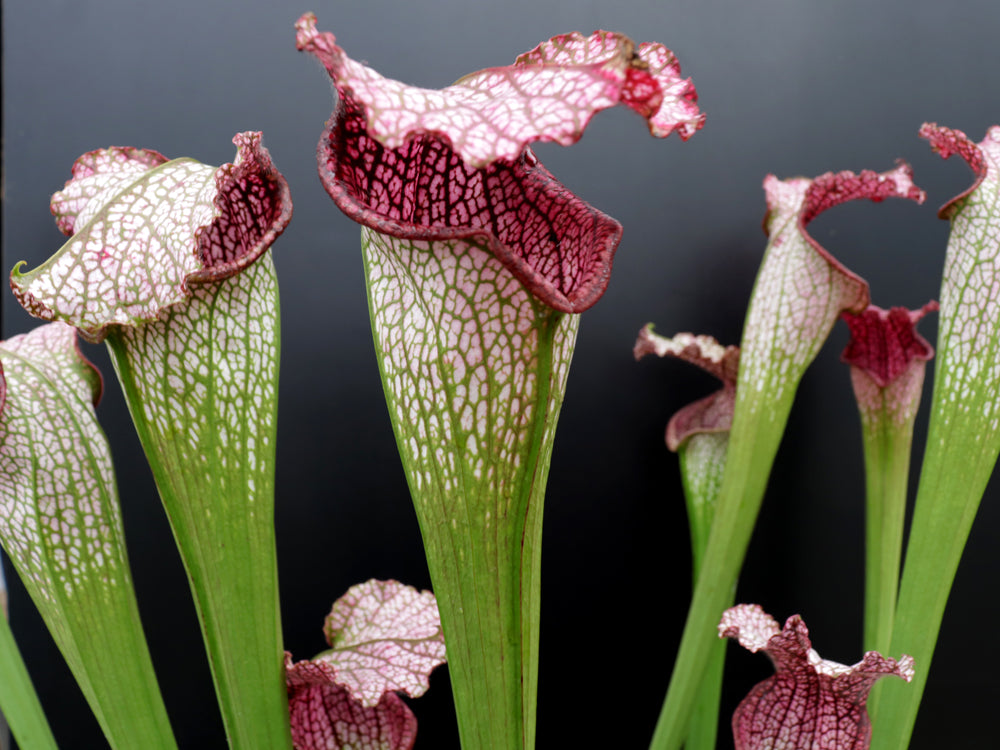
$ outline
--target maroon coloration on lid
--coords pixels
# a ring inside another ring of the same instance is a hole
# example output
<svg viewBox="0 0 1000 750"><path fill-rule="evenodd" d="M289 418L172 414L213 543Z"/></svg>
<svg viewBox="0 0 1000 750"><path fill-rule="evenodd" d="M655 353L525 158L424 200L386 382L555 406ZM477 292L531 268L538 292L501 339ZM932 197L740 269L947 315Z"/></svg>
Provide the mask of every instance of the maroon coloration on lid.
<svg viewBox="0 0 1000 750"><path fill-rule="evenodd" d="M888 173L880 173L872 170L829 172L812 179L807 188L797 219L800 232L818 254L847 276L867 287L867 282L852 271L844 266L810 235L805 227L820 214L833 207L850 201L863 199L878 203L889 197L907 198L921 204L927 195L912 182L912 167L900 161L897 168ZM771 194L768 185L780 182L770 174L765 180L764 184L768 199L768 209L764 219L765 230L776 207L771 205Z"/></svg>
<svg viewBox="0 0 1000 750"><path fill-rule="evenodd" d="M807 191L804 206L800 220L803 226L821 213L832 207L852 200L865 199L878 203L889 197L902 197L921 202L925 196L924 192L910 182L901 193L898 180L870 170L864 170L858 173L847 171L828 173L815 178ZM908 181L912 181L912 169L907 164L900 164L897 175L905 175Z"/></svg>
<svg viewBox="0 0 1000 750"><path fill-rule="evenodd" d="M317 148L320 179L339 208L350 218L388 236L426 241L462 239L486 246L541 302L564 312L578 313L593 305L606 289L622 226L572 194L541 166L526 144L540 139L568 145L578 139L593 113L621 102L647 118L652 135L663 137L674 131L686 139L703 124L691 81L681 81L675 57L661 45L641 45L637 51L630 39L608 32L596 32L590 37L566 33L521 56L513 66L489 69L468 75L440 92L410 87L384 78L346 56L331 33L315 31L315 17L308 13L297 22L299 49L309 51L321 61L336 85L340 100Z"/></svg>
<svg viewBox="0 0 1000 750"><path fill-rule="evenodd" d="M929 141L933 150L945 159L956 153L966 161L977 177L970 187L943 205L938 213L940 218L949 219L962 201L979 187L986 176L987 167L984 155L979 145L975 143L961 130L939 126L935 123L926 123L920 128L919 135ZM987 138L997 139L1000 135L1000 129L995 126L987 134Z"/></svg>
<svg viewBox="0 0 1000 750"><path fill-rule="evenodd" d="M268 249L287 226L292 217L292 205L288 183L275 167L266 148L262 144L260 131L236 134L232 142L238 147L235 162L221 166L215 176L217 189L214 205L218 214L211 224L197 229L195 236L204 269L189 276L187 281L198 282L215 281L230 277L253 262Z"/></svg>
<svg viewBox="0 0 1000 750"><path fill-rule="evenodd" d="M87 153L74 163L72 178L52 197L51 208L60 229L72 232L70 240L45 264L29 272L21 272L22 261L11 273L10 284L19 303L31 314L44 320L63 320L77 327L87 341L101 342L111 325L135 325L156 320L163 310L191 297L190 283L219 281L234 276L262 256L288 225L292 212L289 188L262 145L260 132L245 132L232 138L238 150L234 163L214 169L188 159L167 160L157 152L115 147Z"/></svg>
<svg viewBox="0 0 1000 750"><path fill-rule="evenodd" d="M608 285L613 257L622 236L620 223L573 195L543 167L528 148L516 162L496 162L479 170L466 166L442 138L427 136L413 139L400 149L388 150L366 134L359 110L343 98L319 146L320 174L323 185L344 214L384 235L417 240L467 239L485 245L538 298L550 306L566 312L580 312L595 304Z"/></svg>

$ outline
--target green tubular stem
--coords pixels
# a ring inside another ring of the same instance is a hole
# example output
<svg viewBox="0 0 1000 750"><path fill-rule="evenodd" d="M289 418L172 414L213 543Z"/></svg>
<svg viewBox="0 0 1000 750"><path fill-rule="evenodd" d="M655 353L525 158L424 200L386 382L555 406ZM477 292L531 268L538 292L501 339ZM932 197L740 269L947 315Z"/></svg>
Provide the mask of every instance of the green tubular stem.
<svg viewBox="0 0 1000 750"><path fill-rule="evenodd" d="M862 187L858 174L844 173L822 177L814 181L765 179L769 211L765 223L770 239L754 287L744 326L735 402L725 468L716 511L669 687L651 743L651 750L677 750L683 743L700 680L709 662L719 620L727 604L733 600L736 584L798 385L842 310L860 311L869 305L868 285L824 253L804 231L805 224L819 212L843 201L866 197L878 201L888 195L919 198L905 166L883 174L879 185L892 189L888 194Z"/></svg>
<svg viewBox="0 0 1000 750"><path fill-rule="evenodd" d="M56 750L57 746L34 688L20 654L5 616L0 611L0 705L12 733L20 747L33 750Z"/></svg>
<svg viewBox="0 0 1000 750"><path fill-rule="evenodd" d="M539 391L538 405L547 405L546 409L538 409L530 452L533 462L522 475L522 483L518 492L524 500L519 504L525 508L524 525L521 531L519 593L521 604L520 636L523 668L522 715L524 720L523 747L530 750L535 745L540 624L542 527L545 493L558 418L562 405L565 382L559 382L553 367L554 338L565 314L553 312L548 318L546 326L540 329L543 341L539 359L539 382L543 384ZM576 327L570 336L575 339Z"/></svg>
<svg viewBox="0 0 1000 750"><path fill-rule="evenodd" d="M555 428L562 402L562 391L552 380L552 372L545 373L546 391L555 390L559 393L557 403L545 411L545 417L536 428L531 455L535 458L536 464L526 475L520 492L524 498L525 522L521 533L519 594L521 610L520 634L523 688L521 697L524 726L523 735L523 747L529 749L535 746L540 632L542 527L545 492L551 460ZM549 351L551 355L551 336L556 327L554 323L549 332ZM547 392L541 397L548 401L552 393Z"/></svg>
<svg viewBox="0 0 1000 750"><path fill-rule="evenodd" d="M112 588L99 581L77 584L74 599L66 600L58 588L55 601L42 602L42 614L111 747L123 750L136 747L169 750L177 748L161 697L139 619L139 614L126 566L124 580ZM50 731L5 619L0 613L0 702L16 739L23 748L56 747ZM82 642L79 633L87 634Z"/></svg>
<svg viewBox="0 0 1000 750"><path fill-rule="evenodd" d="M874 419L864 419L862 429L866 476L866 569L865 588L864 649L889 655L902 557L902 545L913 429L913 420L901 425L893 422L893 415L884 412ZM868 705L873 706L874 693Z"/></svg>
<svg viewBox="0 0 1000 750"><path fill-rule="evenodd" d="M254 507L247 504L247 489L220 466L214 466L207 479L205 472L189 470L194 460L184 452L190 436L170 430L163 434L146 418L138 373L122 336L115 331L106 339L132 418L148 459L191 585L230 747L238 750L290 748L291 744L284 674L273 516L273 475L267 480L257 475L256 497L270 499ZM219 438L211 429L201 435L200 452L214 455ZM274 440L259 449L260 461L274 467Z"/></svg>
<svg viewBox="0 0 1000 750"><path fill-rule="evenodd" d="M990 166L986 172L987 180L952 206L952 227L943 275L936 365L927 441L899 591L891 644L891 654L909 654L914 658L915 677L909 685L886 681L872 715L874 750L903 750L908 746L930 669L949 594L978 508L1000 452L1000 430L997 419L1000 395L995 369L1000 357L1000 330L997 326L994 287L998 277L995 266L997 218L1000 214L1000 195Z"/></svg>
<svg viewBox="0 0 1000 750"><path fill-rule="evenodd" d="M579 316L560 313L534 298L486 248L464 241L412 242L363 229L362 238L372 331L387 405L420 528L444 632L460 737L464 750L529 750L534 746L537 687L542 519L545 484Z"/></svg>
<svg viewBox="0 0 1000 750"><path fill-rule="evenodd" d="M886 680L872 713L873 731L873 750L903 750L908 746L927 679L951 587L982 496L996 460L996 449L978 452L969 449L971 440L960 438L962 431L955 414L947 420L933 409L928 439L897 603L890 653L912 655L915 661L915 677L909 685ZM935 406L938 402L938 377L935 382Z"/></svg>
<svg viewBox="0 0 1000 750"><path fill-rule="evenodd" d="M80 482L75 489L68 483L57 499L38 490L48 487L48 469L36 451L31 458L34 476L23 476L25 494L31 496L36 508L24 512L40 514L47 504L63 504L66 516L92 514L93 539L104 539L96 549L83 545L63 546L63 540L75 536L72 528L39 524L30 541L38 560L33 562L15 536L5 531L5 543L15 554L11 560L91 708L110 746L123 749L137 747L171 750L176 747L143 632L117 509L118 501L106 438L97 425L90 402L80 403L83 394L59 387L51 389L40 386L31 401L54 404L49 419L76 442L75 449L57 462L75 463L83 477L90 477L93 483ZM6 352L6 362L14 373L28 367L44 380L44 367L12 352ZM77 561L72 578L60 580L58 568L50 563L65 556ZM36 432L27 432L44 444L47 433L39 420ZM23 416L11 409L16 431L24 430Z"/></svg>
<svg viewBox="0 0 1000 750"><path fill-rule="evenodd" d="M744 327L735 402L724 471L712 526L668 690L650 746L651 750L678 750L684 740L702 676L708 666L721 614L731 602L774 461L800 380L842 311L863 309L868 303L867 285L817 250L802 230L807 201L808 181L780 181L769 177L765 182L769 208L767 227L771 238L755 283ZM890 177L896 187L909 185L909 176L902 167ZM809 278L821 280L804 289L799 275L808 268ZM804 303L810 314L803 317L784 314Z"/></svg>
<svg viewBox="0 0 1000 750"><path fill-rule="evenodd" d="M750 400L762 398L751 388L739 389L728 450L726 468L715 514L669 687L649 750L676 750L681 747L687 734L690 718L699 694L699 686L711 659L713 646L718 642L717 627L722 613L733 600L737 580L765 490L768 478L794 396L794 388L787 388L782 398L769 406L766 419L759 414L759 404Z"/></svg>
<svg viewBox="0 0 1000 750"><path fill-rule="evenodd" d="M715 750L717 746L718 725L726 652L727 642L717 638L716 642L710 645L709 659L701 680L683 744L685 750ZM727 607L732 606L733 600L731 596Z"/></svg>
<svg viewBox="0 0 1000 750"><path fill-rule="evenodd" d="M695 585L702 566L724 474L729 437L727 433L699 433L691 436L679 448L678 455L692 543L693 578Z"/></svg>
<svg viewBox="0 0 1000 750"><path fill-rule="evenodd" d="M712 645L709 660L700 686L684 744L685 750L716 750L720 704L727 643L719 638L718 643Z"/></svg>
<svg viewBox="0 0 1000 750"><path fill-rule="evenodd" d="M440 611L447 647L449 671L463 750L511 750L534 747L536 719L540 608L540 580L543 502L561 396L554 394L551 363L552 339L562 314L553 312L546 324L539 326L538 367L538 392L536 404L550 407L534 409L530 455L531 463L520 468L519 481L504 497L511 509L504 525L498 521L491 531L472 513L458 523L457 531L440 522L447 512L443 506L424 513L422 503L416 503L428 563Z"/></svg>
<svg viewBox="0 0 1000 750"><path fill-rule="evenodd" d="M104 615L94 615L94 621L85 629L89 636L84 644L69 634L56 639L83 693L87 699L111 747L126 750L133 747L173 749L177 747L160 693L154 670L140 623L136 601L129 581L129 586L109 589L95 584L86 599L90 602L104 602L96 606L105 612L131 612L131 618L118 618L118 627L109 628ZM123 669L121 664L128 664L131 668Z"/></svg>
<svg viewBox="0 0 1000 750"><path fill-rule="evenodd" d="M694 583L696 584L706 549L724 471L728 440L728 433L693 434L680 448L678 453L691 533ZM684 744L685 750L716 750L720 703L727 642L720 639L711 648L711 653L700 687ZM733 605L731 598L727 606Z"/></svg>

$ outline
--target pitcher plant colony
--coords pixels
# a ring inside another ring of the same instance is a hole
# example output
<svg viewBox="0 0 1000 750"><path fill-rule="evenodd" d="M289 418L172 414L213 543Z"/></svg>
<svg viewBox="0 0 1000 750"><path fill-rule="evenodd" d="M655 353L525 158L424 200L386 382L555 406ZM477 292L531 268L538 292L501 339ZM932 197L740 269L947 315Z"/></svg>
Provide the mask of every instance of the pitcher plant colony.
<svg viewBox="0 0 1000 750"><path fill-rule="evenodd" d="M0 345L0 544L31 597L113 748L177 748L139 617L109 443L94 412L105 382L80 350L79 338L106 346L184 563L229 744L232 748L406 750L416 743L419 703L433 669L447 661L461 746L467 750L528 750L535 746L539 676L543 507L557 424L582 316L607 289L623 226L561 185L531 150L537 141L572 146L600 111L622 105L653 138L685 141L705 125L694 86L669 48L606 31L557 35L505 65L470 73L444 89L430 90L391 80L353 58L308 12L295 23L297 48L318 61L333 86L335 103L316 150L320 183L336 208L358 223L373 341L388 411L419 526L434 594L393 581L368 580L337 598L323 628L329 649L297 661L283 646L274 519L281 306L272 254L295 251L276 242L292 219L292 195L260 132L237 132L233 162L217 167L139 147L100 147L78 158L50 207L66 243L37 268L13 267L9 281L17 301L43 324ZM726 345L703 333L639 331L633 353L682 359L717 377L722 388L680 410L666 426L666 445L678 455L690 522L693 591L682 638L649 748L655 750L716 748L727 639L768 655L776 672L751 690L731 719L736 750L902 750L908 746L956 570L1000 445L1000 126L978 143L959 130L927 123L918 131L943 158L956 154L972 168L974 183L939 212L951 225L939 298L914 311L873 305L869 285L809 235L809 222L845 201L925 200L910 167L764 179L766 244L739 341ZM801 616L791 615L782 629L760 606L735 602L736 584L801 379L840 318L852 334L845 353L862 426L867 498L863 629L865 654L853 667L819 658ZM55 741L5 617L0 619L0 707L20 748L54 748ZM928 430L907 544L906 507L914 425L928 363L936 369ZM935 347L916 331L918 321L936 311L941 323Z"/></svg>

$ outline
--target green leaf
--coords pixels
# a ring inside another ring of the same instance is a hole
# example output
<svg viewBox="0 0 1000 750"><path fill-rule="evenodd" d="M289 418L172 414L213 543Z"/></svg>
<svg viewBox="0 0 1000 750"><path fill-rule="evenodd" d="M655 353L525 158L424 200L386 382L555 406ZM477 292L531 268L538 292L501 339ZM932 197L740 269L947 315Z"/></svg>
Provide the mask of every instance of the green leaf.
<svg viewBox="0 0 1000 750"><path fill-rule="evenodd" d="M939 306L932 302L913 312L899 306L887 311L872 305L860 314L844 313L843 318L850 328L851 338L841 358L850 365L851 380L861 419L866 481L866 564L864 646L866 651L875 650L887 653L890 648L900 570L913 428L922 392L926 362L933 356L933 348L916 331L916 323Z"/></svg>
<svg viewBox="0 0 1000 750"><path fill-rule="evenodd" d="M652 324L648 324L639 333L632 352L637 360L648 354L675 357L695 365L718 378L723 385L720 390L681 409L671 418L666 432L667 447L678 453L691 535L694 579L696 583L701 570L724 474L732 419L739 362L739 348L734 346L723 347L714 337L680 333L669 339L654 333ZM726 644L715 643L704 672L684 743L686 750L715 750Z"/></svg>
<svg viewBox="0 0 1000 750"><path fill-rule="evenodd" d="M655 42L637 45L621 34L599 31L587 37L574 33L555 37L518 58L514 65L471 73L447 88L433 92L390 80L346 55L330 32L317 32L315 15L305 14L297 24L297 47L316 56L331 76L340 100L317 149L321 182L341 210L366 227L363 233L373 327L387 399L417 512L447 640L460 732L465 747L528 748L534 746L542 502L554 431L577 326L576 314L592 306L605 291L622 227L572 194L540 165L528 146L533 141L576 142L594 113L621 103L644 117L653 136L691 136L703 123L692 84L682 78L673 53Z"/></svg>
<svg viewBox="0 0 1000 750"><path fill-rule="evenodd" d="M218 283L193 285L191 299L164 312L158 322L113 330L106 341L187 569L231 747L272 749L289 746L273 517L276 415L279 345L277 280L269 253L244 272Z"/></svg>
<svg viewBox="0 0 1000 750"><path fill-rule="evenodd" d="M0 343L0 359L7 388L0 419L0 539L77 680L112 747L175 748L141 627L128 564L109 447L92 408L101 390L100 376L78 351L74 329L58 322Z"/></svg>
<svg viewBox="0 0 1000 750"><path fill-rule="evenodd" d="M231 747L272 749L290 746L284 677L273 523L275 437L279 342L277 281L268 249L290 220L291 204L287 183L274 166L258 132L236 134L235 161L217 169L184 159L161 163L161 156L133 149L107 149L82 156L67 187L53 198L53 209L63 230L76 232L56 255L33 272L12 274L12 286L21 303L34 315L71 321L91 340L106 340L188 573Z"/></svg>
<svg viewBox="0 0 1000 750"><path fill-rule="evenodd" d="M907 747L928 675L948 596L981 498L994 468L1000 448L1000 318L997 289L1000 284L1000 127L992 127L978 146L961 131L926 124L920 132L944 158L958 152L977 174L974 185L943 208L940 215L952 221L941 289L937 359L926 448L900 587L891 650L912 654L917 664L914 684L906 690L884 685L875 703L873 747L882 750Z"/></svg>
<svg viewBox="0 0 1000 750"><path fill-rule="evenodd" d="M677 750L684 739L697 688L710 657L717 622L733 594L770 472L799 383L842 310L862 311L870 301L867 283L840 264L810 237L804 227L822 211L849 200L866 198L877 202L892 196L923 200L923 193L913 185L908 167L902 166L881 175L870 171L829 173L812 180L801 178L779 180L771 175L764 181L769 210L765 222L770 238L753 292L744 329L733 419L725 469L716 512L671 681L650 749Z"/></svg>
<svg viewBox="0 0 1000 750"><path fill-rule="evenodd" d="M10 733L12 733L22 747L53 750L57 747L38 697L16 644L7 619L7 594L2 565L0 565L0 710L0 749L7 750L10 746ZM2 402L3 386L2 368L0 368L0 402Z"/></svg>
<svg viewBox="0 0 1000 750"><path fill-rule="evenodd" d="M474 747L530 747L536 696L542 502L557 418L562 399L579 317L560 313L535 299L486 248L459 241L422 242L394 239L364 228L362 236L375 341L387 402L422 533L448 647L449 672L457 705L489 706L489 711L460 711L459 718L463 742Z"/></svg>

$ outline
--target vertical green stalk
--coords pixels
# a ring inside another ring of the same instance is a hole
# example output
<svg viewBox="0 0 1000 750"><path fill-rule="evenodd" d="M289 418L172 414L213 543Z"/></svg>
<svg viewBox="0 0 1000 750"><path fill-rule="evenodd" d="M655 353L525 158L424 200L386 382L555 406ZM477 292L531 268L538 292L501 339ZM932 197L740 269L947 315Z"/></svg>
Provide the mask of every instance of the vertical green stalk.
<svg viewBox="0 0 1000 750"><path fill-rule="evenodd" d="M275 442L279 336L277 282L268 249L290 220L292 208L287 183L274 166L258 131L235 134L235 162L216 168L187 159L168 160L156 152L132 148L111 148L86 153L74 164L73 177L53 198L51 207L59 228L71 238L49 260L30 272L12 271L11 286L22 305L37 317L69 321L92 343L106 339L134 422L149 461L191 583L231 747L272 749L290 746L278 601L273 519Z"/></svg>
<svg viewBox="0 0 1000 750"><path fill-rule="evenodd" d="M711 647L709 658L696 699L684 744L685 750L715 750L717 746L718 725L726 652L726 642L721 640Z"/></svg>
<svg viewBox="0 0 1000 750"><path fill-rule="evenodd" d="M137 326L112 328L106 340L135 425L147 456L191 584L230 747L269 750L291 746L284 676L273 517L275 442L279 347L277 282L269 252L243 272L218 283L192 285L192 298L165 311L157 322Z"/></svg>
<svg viewBox="0 0 1000 750"><path fill-rule="evenodd" d="M93 410L101 389L99 373L79 354L73 327L53 322L0 344L0 393L7 385L0 415L0 540L80 687L112 748L138 747L170 750L176 747L141 626L126 550L109 446Z"/></svg>
<svg viewBox="0 0 1000 750"><path fill-rule="evenodd" d="M905 749L908 745L929 671L952 583L981 498L996 460L996 451L984 456L982 450L970 454L968 437L978 434L964 431L970 425L948 408L942 409L941 399L935 382L934 407L909 540L892 635L891 650L914 655L917 670L911 686L883 686L872 714L874 731L872 747L878 750ZM949 412L954 428L943 421L945 412Z"/></svg>
<svg viewBox="0 0 1000 750"><path fill-rule="evenodd" d="M693 559L693 578L696 585L701 570L724 472L729 437L727 432L694 434L681 445L678 452L691 532ZM715 750L727 642L720 640L711 647L709 659L699 689L684 746L687 750Z"/></svg>
<svg viewBox="0 0 1000 750"><path fill-rule="evenodd" d="M622 102L646 118L651 135L689 137L704 124L691 81L681 81L674 54L659 44L641 44L608 32L560 35L519 57L512 66L465 75L456 85L434 92L387 79L346 55L332 33L317 31L315 15L307 14L297 21L296 47L315 55L330 75L340 99L316 150L320 180L341 211L364 226L363 241L373 332L388 405L423 537L445 632L462 741L466 748L531 748L534 742L537 681L541 508L553 434L580 313L596 302L606 287L622 227L577 198L545 170L527 146L534 141L576 142L593 113Z"/></svg>
<svg viewBox="0 0 1000 750"><path fill-rule="evenodd" d="M913 184L907 167L902 166L888 173L829 173L813 180L799 178L781 181L769 176L765 181L769 212L766 221L770 239L762 266L755 283L740 348L741 357L726 466L715 515L668 690L651 743L651 750L678 750L685 738L701 680L709 663L721 615L731 601L774 460L801 377L818 352L841 311L865 309L869 299L867 284L831 257L805 232L804 225L825 209L848 200L863 198L878 200L893 196L922 200L923 194Z"/></svg>
<svg viewBox="0 0 1000 750"><path fill-rule="evenodd" d="M940 376L935 383L930 429L907 550L891 641L892 651L914 655L916 666L914 683L906 689L884 686L872 713L874 731L872 747L881 750L907 748L927 680L950 589L981 498L996 461L997 451L977 450L971 445L980 435L965 415L959 414L948 402L950 395L939 384L946 379ZM950 363L948 350L939 349L942 371Z"/></svg>
<svg viewBox="0 0 1000 750"><path fill-rule="evenodd" d="M752 383L744 389L741 364L741 381L737 389L737 402L724 477L714 520L702 560L701 567L670 685L650 746L651 750L675 750L684 743L703 677L718 646L717 626L722 613L733 600L739 571L754 525L768 477L792 401L791 396L773 405L765 420L758 416L761 406L742 395L753 388ZM778 426L770 430L752 430L742 413L757 416L752 422Z"/></svg>
<svg viewBox="0 0 1000 750"><path fill-rule="evenodd" d="M841 360L850 365L851 381L861 420L866 479L866 563L864 641L865 650L889 653L900 572L909 469L914 424L923 388L925 364L933 355L933 348L916 330L916 323L928 313L939 309L933 300L918 311L897 307L887 310L871 305L860 314L845 313L843 317L852 333Z"/></svg>
<svg viewBox="0 0 1000 750"><path fill-rule="evenodd" d="M521 654L524 687L521 699L521 710L524 723L523 747L527 749L535 746L536 727L540 629L542 525L545 494L557 422L565 390L569 359L573 350L579 323L579 316L562 313L540 307L540 319L545 321L539 330L542 346L540 353L539 379L543 386L539 393L539 415L529 453L533 465L523 473L520 505L526 509L519 560L512 555L507 570L520 569L519 591L521 612L520 630ZM567 352L564 368L552 359Z"/></svg>
<svg viewBox="0 0 1000 750"><path fill-rule="evenodd" d="M14 737L22 748L27 748L43 750L57 747L35 690L19 652L6 617L0 617L0 705ZM9 746L4 737L1 746Z"/></svg>
<svg viewBox="0 0 1000 750"><path fill-rule="evenodd" d="M871 420L862 416L862 427L866 480L866 556L863 642L865 651L877 651L884 654L890 653L902 557L902 548L913 426L912 420L904 431L890 427L887 420ZM874 716L884 683L874 685L867 703L869 714Z"/></svg>
<svg viewBox="0 0 1000 750"><path fill-rule="evenodd" d="M3 579L3 571L0 565L0 708L3 712L0 716L0 749L9 750L8 726L21 747L42 750L56 750L57 746L35 690L16 644L7 619L6 590Z"/></svg>
<svg viewBox="0 0 1000 750"><path fill-rule="evenodd" d="M874 420L862 416L862 429L866 477L866 560L864 636L864 649L889 653L902 555L902 545L913 428L912 420L902 430L891 424L888 419ZM869 706L874 704L870 697Z"/></svg>
<svg viewBox="0 0 1000 750"><path fill-rule="evenodd" d="M701 573L724 476L733 414L740 356L739 347L724 347L712 337L680 333L671 338L659 336L650 324L640 330L633 352L637 360L650 353L678 358L697 366L721 380L722 388L710 395L686 406L674 414L667 425L666 446L678 454L691 535L694 583L696 587ZM711 652L701 680L684 743L687 750L715 750L718 727L718 719L726 646L724 642L716 640L710 647Z"/></svg>
<svg viewBox="0 0 1000 750"><path fill-rule="evenodd" d="M892 685L883 688L873 716L873 748L878 750L907 748L928 676L949 593L978 507L1000 451L1000 378L997 371L1000 360L1000 330L996 290L1000 277L997 254L1000 225L1000 127L991 127L981 144L974 144L960 131L926 124L920 132L943 157L959 152L978 176L972 187L941 209L940 215L952 221L941 290L937 372L934 383L928 436L900 587L892 636L892 650L913 655L916 671L913 684L904 690Z"/></svg>
<svg viewBox="0 0 1000 750"><path fill-rule="evenodd" d="M542 506L556 424L579 317L555 311L533 297L487 249L466 242L418 242L386 237L364 228L362 236L373 331L386 398L420 526L446 640L450 675L463 749L518 750L534 746L539 634Z"/></svg>

